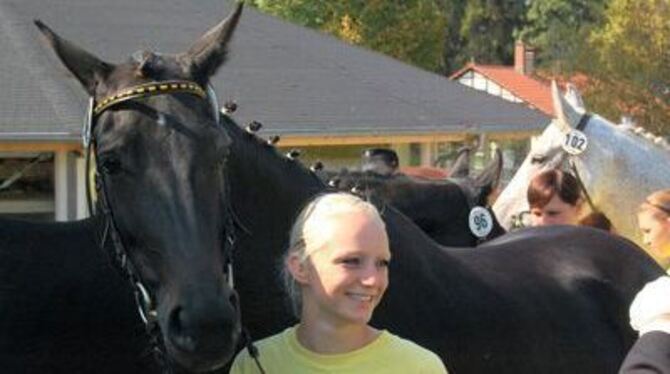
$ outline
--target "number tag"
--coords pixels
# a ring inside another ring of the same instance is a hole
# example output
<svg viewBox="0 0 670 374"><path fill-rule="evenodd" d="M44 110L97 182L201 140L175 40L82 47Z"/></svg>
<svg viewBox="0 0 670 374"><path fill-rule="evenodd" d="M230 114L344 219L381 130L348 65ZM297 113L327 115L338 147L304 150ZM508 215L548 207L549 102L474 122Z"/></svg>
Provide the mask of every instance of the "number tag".
<svg viewBox="0 0 670 374"><path fill-rule="evenodd" d="M491 213L485 208L480 206L476 206L470 211L469 218L469 227L473 235L479 238L483 238L487 236L491 231L493 227L493 219Z"/></svg>
<svg viewBox="0 0 670 374"><path fill-rule="evenodd" d="M588 143L588 139L585 134L578 130L573 130L565 135L565 139L562 146L565 151L570 154L574 155L578 155L582 153L587 149Z"/></svg>

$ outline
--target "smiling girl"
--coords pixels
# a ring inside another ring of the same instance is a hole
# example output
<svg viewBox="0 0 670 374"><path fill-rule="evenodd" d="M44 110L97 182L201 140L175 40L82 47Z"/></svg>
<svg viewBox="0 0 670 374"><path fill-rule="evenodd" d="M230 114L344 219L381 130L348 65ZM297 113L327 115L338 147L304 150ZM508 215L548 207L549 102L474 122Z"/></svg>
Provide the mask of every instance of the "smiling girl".
<svg viewBox="0 0 670 374"><path fill-rule="evenodd" d="M290 246L283 265L283 276L287 292L300 321L297 325L257 343L261 365L269 373L284 374L323 373L447 373L444 365L435 354L409 341L400 338L385 330L378 330L368 324L388 285L388 268L391 256L384 222L373 205L347 193L328 193L316 197L300 213L290 233ZM244 350L235 360L231 370L233 374L259 373L258 366Z"/></svg>

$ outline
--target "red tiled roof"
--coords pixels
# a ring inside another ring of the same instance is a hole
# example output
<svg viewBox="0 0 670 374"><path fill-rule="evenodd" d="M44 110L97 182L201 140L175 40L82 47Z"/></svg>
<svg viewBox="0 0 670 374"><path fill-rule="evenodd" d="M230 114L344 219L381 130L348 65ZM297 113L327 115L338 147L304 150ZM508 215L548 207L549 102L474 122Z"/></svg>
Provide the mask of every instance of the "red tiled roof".
<svg viewBox="0 0 670 374"><path fill-rule="evenodd" d="M470 63L449 77L450 79L455 80L467 72L472 70L485 76L501 86L528 104L553 117L554 113L550 85L542 80L516 72L512 66L492 65L482 65Z"/></svg>

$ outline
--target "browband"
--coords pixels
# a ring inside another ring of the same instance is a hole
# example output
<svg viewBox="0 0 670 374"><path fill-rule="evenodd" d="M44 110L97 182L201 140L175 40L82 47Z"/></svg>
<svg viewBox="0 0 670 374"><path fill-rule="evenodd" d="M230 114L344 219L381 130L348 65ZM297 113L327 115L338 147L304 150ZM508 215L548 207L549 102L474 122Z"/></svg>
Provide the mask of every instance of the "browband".
<svg viewBox="0 0 670 374"><path fill-rule="evenodd" d="M113 105L129 100L133 99L166 94L174 92L189 93L200 97L204 99L207 95L206 91L196 83L188 81L164 81L160 82L155 82L138 85L125 90L117 94L106 97L99 102L93 109L93 117L97 116Z"/></svg>

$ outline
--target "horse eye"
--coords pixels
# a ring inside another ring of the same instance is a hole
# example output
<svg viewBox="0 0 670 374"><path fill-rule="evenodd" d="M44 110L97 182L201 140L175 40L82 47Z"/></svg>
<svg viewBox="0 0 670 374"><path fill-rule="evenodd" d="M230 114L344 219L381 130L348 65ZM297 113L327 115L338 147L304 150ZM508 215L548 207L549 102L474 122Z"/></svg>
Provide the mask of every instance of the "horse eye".
<svg viewBox="0 0 670 374"><path fill-rule="evenodd" d="M101 160L100 165L101 172L105 173L110 175L118 173L121 169L121 162L116 158L112 157L108 157Z"/></svg>
<svg viewBox="0 0 670 374"><path fill-rule="evenodd" d="M540 164L545 162L546 160L546 156L542 155L533 155L531 159L531 163L536 164Z"/></svg>

